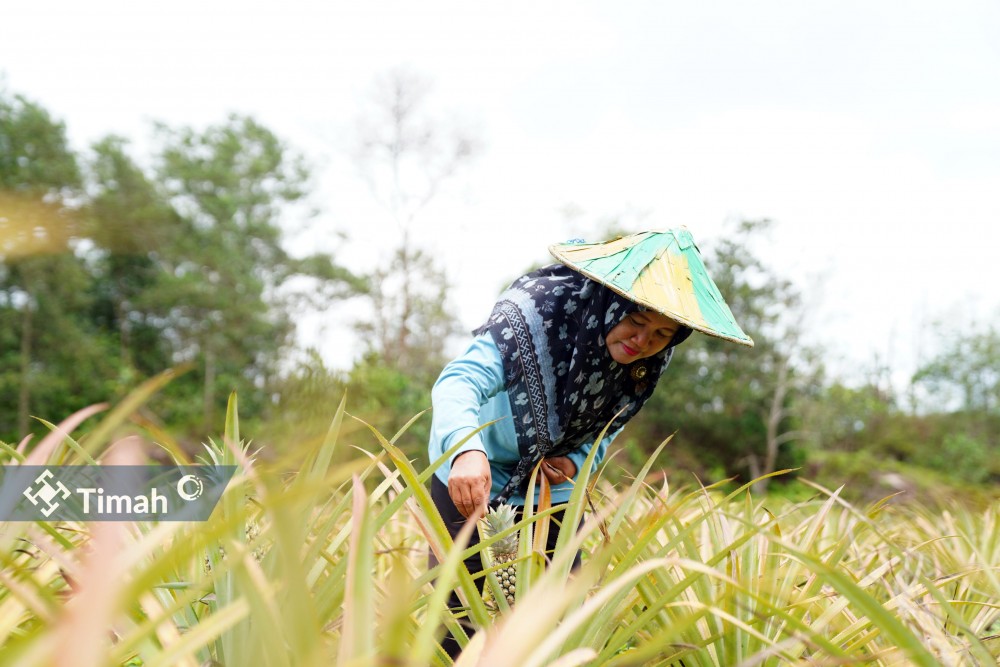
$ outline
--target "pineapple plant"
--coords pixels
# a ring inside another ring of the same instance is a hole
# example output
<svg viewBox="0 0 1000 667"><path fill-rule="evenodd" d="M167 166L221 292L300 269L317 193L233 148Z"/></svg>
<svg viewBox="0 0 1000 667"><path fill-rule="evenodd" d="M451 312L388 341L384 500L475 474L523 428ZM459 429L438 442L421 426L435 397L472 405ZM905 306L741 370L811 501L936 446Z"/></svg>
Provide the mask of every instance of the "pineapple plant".
<svg viewBox="0 0 1000 667"><path fill-rule="evenodd" d="M518 532L513 532L498 540L488 548L490 567L503 566L494 571L503 591L508 605L513 605L515 598L516 576L516 567L515 563L518 553ZM514 508L506 504L501 504L495 508L490 508L482 520L481 524L485 538L493 537L512 527L516 517ZM485 599L489 603L492 597L489 585L484 587Z"/></svg>

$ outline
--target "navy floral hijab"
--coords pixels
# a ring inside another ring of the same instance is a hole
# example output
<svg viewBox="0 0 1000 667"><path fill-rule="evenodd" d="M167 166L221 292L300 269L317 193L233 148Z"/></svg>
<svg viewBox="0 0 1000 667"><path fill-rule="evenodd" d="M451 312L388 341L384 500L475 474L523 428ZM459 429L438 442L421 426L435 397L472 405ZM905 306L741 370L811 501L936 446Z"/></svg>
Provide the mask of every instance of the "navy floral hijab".
<svg viewBox="0 0 1000 667"><path fill-rule="evenodd" d="M495 500L502 503L525 485L536 464L543 458L563 456L587 443L593 443L606 425L613 420L607 432L614 433L633 417L652 394L673 353L673 348L689 336L692 330L681 326L665 350L653 356L625 366L614 361L605 345L605 335L628 314L644 308L566 266L555 263L519 277L499 298L488 321L473 333L490 333L502 358L508 395L521 457L509 482Z"/></svg>

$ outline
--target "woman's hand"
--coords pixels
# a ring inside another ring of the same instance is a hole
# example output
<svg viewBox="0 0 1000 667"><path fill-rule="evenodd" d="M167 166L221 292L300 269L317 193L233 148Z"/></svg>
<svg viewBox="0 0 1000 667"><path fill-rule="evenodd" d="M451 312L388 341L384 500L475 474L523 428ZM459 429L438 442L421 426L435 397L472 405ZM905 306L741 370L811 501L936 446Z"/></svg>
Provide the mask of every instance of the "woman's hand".
<svg viewBox="0 0 1000 667"><path fill-rule="evenodd" d="M572 460L567 457L554 457L544 459L541 469L551 485L556 485L565 482L575 476L577 469Z"/></svg>
<svg viewBox="0 0 1000 667"><path fill-rule="evenodd" d="M492 481L489 463L485 453L478 450L471 450L461 454L453 461L448 480L449 495L459 512L468 519L475 514L475 519L483 515L489 500Z"/></svg>

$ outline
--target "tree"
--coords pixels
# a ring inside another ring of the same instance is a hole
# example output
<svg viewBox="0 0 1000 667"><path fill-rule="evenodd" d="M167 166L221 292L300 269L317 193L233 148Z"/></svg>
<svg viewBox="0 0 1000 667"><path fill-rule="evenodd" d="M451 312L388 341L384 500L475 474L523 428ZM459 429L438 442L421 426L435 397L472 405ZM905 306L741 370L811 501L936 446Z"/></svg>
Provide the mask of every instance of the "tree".
<svg viewBox="0 0 1000 667"><path fill-rule="evenodd" d="M943 326L938 327L939 338L943 343L941 352L918 370L913 379L914 385L925 393L924 411L948 422L948 430L937 439L938 446L935 453L963 453L964 460L949 467L954 471L961 470L965 479L975 482L983 481L990 473L990 467L973 463L981 460L996 461L995 453L1000 447L1000 360L1000 331L992 324L985 327L970 327L961 331L948 330ZM928 462L931 466L948 468L940 465L939 457L931 456ZM993 470L1000 474L1000 466L994 466Z"/></svg>
<svg viewBox="0 0 1000 667"><path fill-rule="evenodd" d="M983 328L973 328L963 331L950 331L942 326L938 327L938 339L944 342L942 351L934 359L920 367L912 380L927 392L926 407L933 411L957 409L970 413L1000 413L1000 333L994 325Z"/></svg>
<svg viewBox="0 0 1000 667"><path fill-rule="evenodd" d="M165 277L165 252L176 245L186 230L184 222L168 201L167 197L126 152L128 142L123 137L110 136L93 145L93 157L88 165L89 183L88 202L85 208L85 232L93 244L87 260L94 277L94 321L116 341L120 365L127 376L150 376L172 365L172 350L162 331L165 323L155 314L156 304L150 302L149 295Z"/></svg>
<svg viewBox="0 0 1000 667"><path fill-rule="evenodd" d="M0 91L0 322L4 340L0 361L0 404L17 407L15 413L6 412L0 418L0 433L12 439L26 435L31 428L28 417L32 414L56 418L104 397L98 396L106 387L102 379L111 371L101 337L88 321L90 280L85 266L73 250L80 233L79 216L67 203L79 195L81 178L77 160L67 141L64 123L54 120L44 108L22 96Z"/></svg>
<svg viewBox="0 0 1000 667"><path fill-rule="evenodd" d="M226 123L203 130L158 128L163 142L157 171L182 222L181 230L158 258L165 268L165 277L146 296L149 305L166 324L165 334L171 342L175 359L196 361L202 389L201 416L205 429L215 424L214 412L232 388L241 387L241 399L251 414L262 410L267 400L267 390L277 377L282 354L292 344L293 307L306 301L322 303L355 292L362 283L323 253L295 259L282 247L281 212L306 196L310 178L304 160L281 142L271 131L247 117L232 115ZM288 282L294 277L309 278L308 289L292 290Z"/></svg>
<svg viewBox="0 0 1000 667"><path fill-rule="evenodd" d="M372 320L357 323L356 328L368 345L367 362L386 364L401 373L419 381L432 382L445 361L444 350L446 341L460 331L458 321L447 305L448 282L445 272L436 265L432 257L422 250L409 247L399 247L394 252L388 264L376 268L369 273L370 298L373 314Z"/></svg>
<svg viewBox="0 0 1000 667"><path fill-rule="evenodd" d="M0 438L16 440L28 432L30 413L56 419L89 404L111 399L139 379L182 361L194 362L197 371L170 385L159 404L173 427L214 426L214 411L233 387L240 388L242 402L258 415L271 403L270 390L293 331L292 313L304 303L321 306L363 288L363 282L322 254L294 258L284 250L281 223L290 206L305 199L309 182L306 164L267 129L248 118L235 116L202 132L160 126L161 148L152 177L127 154L127 140L111 136L95 144L83 175L66 139L65 127L35 103L0 91L0 404L18 408L0 413Z"/></svg>
<svg viewBox="0 0 1000 667"><path fill-rule="evenodd" d="M465 167L479 152L478 142L471 134L456 127L447 127L425 114L424 107L429 90L427 82L408 72L397 70L377 82L369 107L357 125L358 138L354 158L359 171L377 200L388 212L399 241L383 264L370 273L372 319L356 325L369 344L368 357L422 381L432 381L444 361L444 350L447 339L458 331L458 322L447 306L447 276L418 243L414 229L415 221L440 192L443 186Z"/></svg>
<svg viewBox="0 0 1000 667"><path fill-rule="evenodd" d="M37 195L47 195L50 202L80 185L80 173L76 158L68 144L64 123L57 121L41 106L20 95L10 96L5 90L0 90L0 189Z"/></svg>

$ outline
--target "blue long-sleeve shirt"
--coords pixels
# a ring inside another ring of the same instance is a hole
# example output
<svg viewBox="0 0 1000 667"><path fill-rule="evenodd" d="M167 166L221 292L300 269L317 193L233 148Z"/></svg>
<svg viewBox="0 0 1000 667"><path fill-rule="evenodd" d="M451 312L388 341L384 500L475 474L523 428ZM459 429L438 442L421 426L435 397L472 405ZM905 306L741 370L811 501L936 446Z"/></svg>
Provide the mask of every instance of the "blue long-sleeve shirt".
<svg viewBox="0 0 1000 667"><path fill-rule="evenodd" d="M489 460L492 479L491 497L499 493L509 480L520 457L507 393L505 387L502 360L491 335L484 334L475 338L465 352L445 366L432 391L433 417L429 445L429 457L433 462L457 442L483 424L499 420L468 439L449 460L442 464L435 473L442 482L447 483L452 461L460 454L473 450L483 451ZM577 466L577 476L594 443L587 442L566 456ZM552 503L568 502L573 486L569 481L552 487ZM599 443L594 466L602 461L609 446L621 429L608 435ZM509 502L516 505L524 505L523 492L512 495Z"/></svg>

